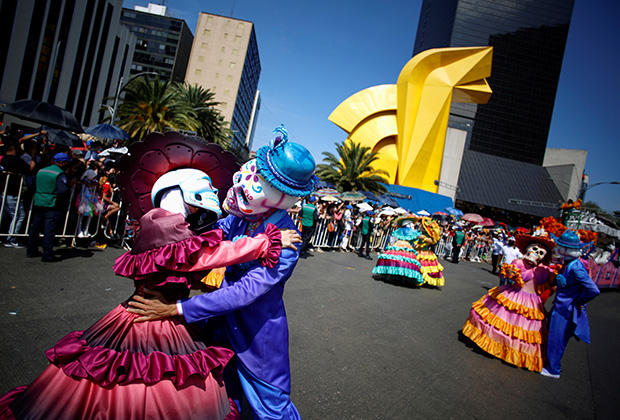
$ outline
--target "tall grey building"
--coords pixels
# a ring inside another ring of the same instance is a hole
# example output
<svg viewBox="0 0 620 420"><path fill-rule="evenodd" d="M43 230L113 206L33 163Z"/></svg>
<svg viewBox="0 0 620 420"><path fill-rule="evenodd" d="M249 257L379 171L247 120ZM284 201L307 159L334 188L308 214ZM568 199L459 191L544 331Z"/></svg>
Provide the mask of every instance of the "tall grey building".
<svg viewBox="0 0 620 420"><path fill-rule="evenodd" d="M135 50L131 62L131 74L137 74L143 72L157 72L161 79L183 83L193 41L193 35L184 20L168 16L167 7L150 3L147 8L137 6L133 9L122 9L121 20L136 37Z"/></svg>
<svg viewBox="0 0 620 420"><path fill-rule="evenodd" d="M232 145L238 159L242 161L247 159L253 136L258 111L260 107L260 97L258 93L258 85L261 67L257 41L253 22L205 13L200 13L185 81L191 84L197 84L215 93L215 98L220 104L221 115L229 122L234 134Z"/></svg>
<svg viewBox="0 0 620 420"><path fill-rule="evenodd" d="M73 113L84 127L98 123L104 116L99 110L104 98L115 94L120 77L129 73L130 58L133 53L134 39L130 32L119 23L123 0L20 0L0 2L0 15L4 21L0 28L0 36L3 41L0 45L0 101L6 104L20 99L36 99L52 103Z"/></svg>
<svg viewBox="0 0 620 420"><path fill-rule="evenodd" d="M538 165L543 163L555 99L573 8L574 0L513 0L508 2L492 0L423 0L413 54L432 48L447 47L494 46L492 72L488 80L493 92L489 104L454 104L451 110L450 127L468 130L468 146L470 150Z"/></svg>

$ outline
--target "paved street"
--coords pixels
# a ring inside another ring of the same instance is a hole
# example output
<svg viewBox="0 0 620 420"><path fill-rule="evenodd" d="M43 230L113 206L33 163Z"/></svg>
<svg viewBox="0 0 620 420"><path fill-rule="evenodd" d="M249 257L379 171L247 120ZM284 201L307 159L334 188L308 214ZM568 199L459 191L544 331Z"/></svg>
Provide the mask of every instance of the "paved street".
<svg viewBox="0 0 620 420"><path fill-rule="evenodd" d="M487 264L463 262L457 265L444 261L446 285L443 289L399 287L372 279L370 272L375 262L359 258L355 254L317 253L301 262L286 287L285 297L289 319L294 401L304 419L535 419L616 419L620 408L617 392L620 381L620 310L620 293L606 290L588 306L593 344L570 342L563 360L562 379L555 380L506 364L475 349L459 333L472 303L498 282ZM113 275L113 259L123 252L117 249L82 251L64 250L62 262L48 264L25 258L25 250L0 248L0 393L33 380L48 364L44 352L68 332L86 328L132 293L131 281Z"/></svg>

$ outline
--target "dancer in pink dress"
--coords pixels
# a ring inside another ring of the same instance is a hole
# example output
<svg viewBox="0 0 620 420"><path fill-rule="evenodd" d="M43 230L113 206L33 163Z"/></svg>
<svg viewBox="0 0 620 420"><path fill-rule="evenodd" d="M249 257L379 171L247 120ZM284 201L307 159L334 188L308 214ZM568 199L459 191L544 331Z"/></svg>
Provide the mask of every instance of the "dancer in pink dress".
<svg viewBox="0 0 620 420"><path fill-rule="evenodd" d="M490 354L516 366L539 372L543 366L543 348L547 340L546 313L540 293L551 288L554 280L553 270L547 265L551 259L551 252L555 244L550 238L521 235L516 238L517 245L525 256L521 259L514 260L511 265L504 264L499 275L507 277L513 283L493 288L479 300L473 303L469 316L461 331L483 350Z"/></svg>
<svg viewBox="0 0 620 420"><path fill-rule="evenodd" d="M185 322L181 316L147 323L133 323L140 316L126 312L126 300L85 331L71 332L45 353L51 363L31 385L16 388L0 398L0 419L39 419L43 420L94 419L230 419L239 417L236 406L229 401L223 382L223 371L234 351L216 345L205 330ZM154 208L140 218L140 228L136 236L133 249L116 259L114 273L133 279L136 287L134 295L144 296L153 290L171 301L188 297L191 285L199 283L211 268L228 266L258 259L263 266L274 267L280 253L282 236L287 243L301 239L287 231L282 233L270 224L263 234L233 242L223 241L222 230L195 233L207 229L221 214L216 190L205 173L193 168L172 169L160 177L150 191Z"/></svg>

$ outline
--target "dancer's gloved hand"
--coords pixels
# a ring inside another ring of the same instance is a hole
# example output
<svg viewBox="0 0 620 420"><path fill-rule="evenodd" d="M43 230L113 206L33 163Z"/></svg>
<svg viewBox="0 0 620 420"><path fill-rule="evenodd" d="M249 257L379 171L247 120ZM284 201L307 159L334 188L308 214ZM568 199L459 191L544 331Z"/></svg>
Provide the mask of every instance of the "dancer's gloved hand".
<svg viewBox="0 0 620 420"><path fill-rule="evenodd" d="M566 287L566 278L562 274L558 274L556 277L556 282L557 286L561 288Z"/></svg>

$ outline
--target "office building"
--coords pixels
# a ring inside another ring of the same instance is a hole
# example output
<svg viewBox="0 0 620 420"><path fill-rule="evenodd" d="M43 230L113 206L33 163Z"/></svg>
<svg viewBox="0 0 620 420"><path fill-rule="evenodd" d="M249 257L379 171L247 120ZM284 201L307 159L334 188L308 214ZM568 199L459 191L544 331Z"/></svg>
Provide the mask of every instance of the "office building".
<svg viewBox="0 0 620 420"><path fill-rule="evenodd" d="M103 98L114 95L120 78L128 75L130 62L135 40L129 31L119 23L123 0L20 0L0 2L0 15L3 20L0 30L1 39L0 48L0 102L7 103L22 99L34 99L48 102L64 108L75 115L79 122L86 127L100 122L104 115L100 110ZM13 119L5 115L5 121Z"/></svg>
<svg viewBox="0 0 620 420"><path fill-rule="evenodd" d="M488 80L493 92L488 105L456 104L452 106L449 126L466 130L469 134L467 141L468 149L475 151L538 165L543 163L558 82L572 13L574 0L535 1L527 0L516 0L509 2L498 2L494 0L424 0L421 11L414 49L414 55L424 50L442 47L494 46L492 72Z"/></svg>
<svg viewBox="0 0 620 420"><path fill-rule="evenodd" d="M493 92L487 104L452 104L448 126L466 132L465 145L457 184L450 187L456 191L456 205L474 211L485 208L541 216L556 215L559 201L570 196L567 188L559 189L559 184L567 184L571 190L578 190L577 179L581 177L585 162L568 167L570 163L561 159L572 153L554 153L545 161L546 147L556 94L573 8L574 0L533 1L527 0L516 0L509 2L497 2L493 0L423 0L413 54L432 48L453 47L490 46L494 47L491 75L487 80ZM566 175L567 179L554 178ZM547 163L554 168L546 168Z"/></svg>
<svg viewBox="0 0 620 420"><path fill-rule="evenodd" d="M137 74L143 72L153 72L158 73L161 80L183 83L193 41L191 32L184 20L170 17L165 6L150 4L146 7L135 6L134 9L122 9L121 20L137 38L134 52L131 63L131 74Z"/></svg>
<svg viewBox="0 0 620 420"><path fill-rule="evenodd" d="M221 16L204 13L200 13L185 80L190 84L197 84L215 93L215 100L221 103L220 110L225 121L229 121L234 134L231 147L241 162L247 158L252 141L254 128L260 103L260 97L257 90L261 69L260 60L254 26L252 22Z"/></svg>

